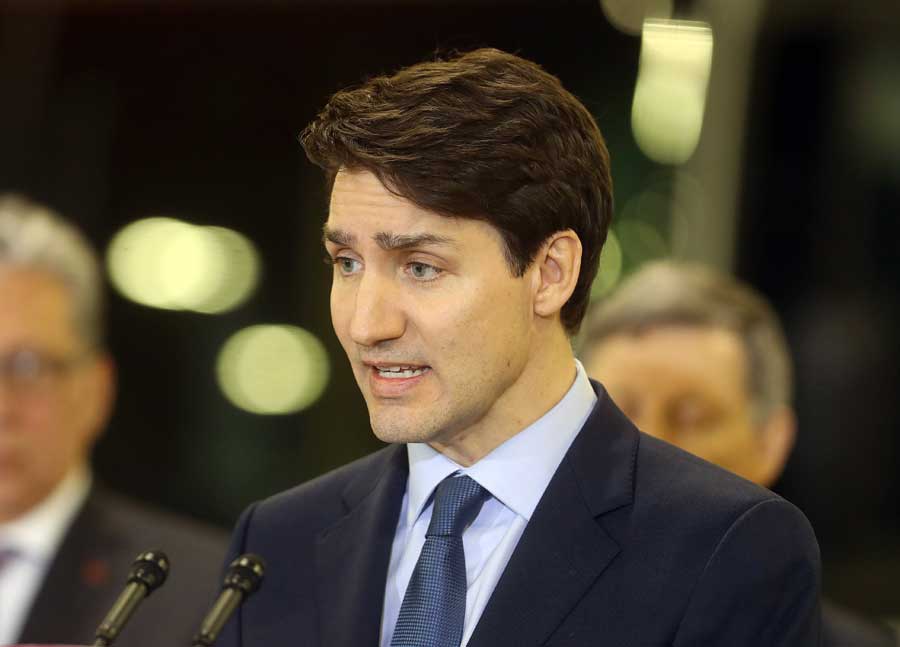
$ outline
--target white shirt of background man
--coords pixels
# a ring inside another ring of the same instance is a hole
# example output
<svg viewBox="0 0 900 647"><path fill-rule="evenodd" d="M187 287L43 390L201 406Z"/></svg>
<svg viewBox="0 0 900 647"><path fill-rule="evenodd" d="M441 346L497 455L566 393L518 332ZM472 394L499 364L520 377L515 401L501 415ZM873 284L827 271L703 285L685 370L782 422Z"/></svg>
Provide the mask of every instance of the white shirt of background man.
<svg viewBox="0 0 900 647"><path fill-rule="evenodd" d="M91 477L87 467L80 467L70 472L42 502L18 519L0 525L0 551L13 551L0 572L0 645L8 645L16 643L48 569L68 529L87 497L91 484Z"/></svg>

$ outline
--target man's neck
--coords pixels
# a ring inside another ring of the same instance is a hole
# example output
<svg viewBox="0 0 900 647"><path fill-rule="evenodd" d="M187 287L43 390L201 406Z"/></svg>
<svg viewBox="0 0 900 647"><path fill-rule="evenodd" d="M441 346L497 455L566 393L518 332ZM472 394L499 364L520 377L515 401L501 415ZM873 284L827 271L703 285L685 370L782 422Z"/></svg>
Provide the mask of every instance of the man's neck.
<svg viewBox="0 0 900 647"><path fill-rule="evenodd" d="M517 381L501 395L483 418L454 436L449 442L430 442L431 447L462 466L470 466L543 416L561 400L572 385L576 375L575 361L570 342L561 328L558 334L551 335L545 343L537 345L538 351L530 360Z"/></svg>
<svg viewBox="0 0 900 647"><path fill-rule="evenodd" d="M66 530L81 507L91 487L91 475L87 465L80 465L70 470L67 474L47 496L25 513L12 520L0 524L0 533L6 540L39 557L52 555Z"/></svg>

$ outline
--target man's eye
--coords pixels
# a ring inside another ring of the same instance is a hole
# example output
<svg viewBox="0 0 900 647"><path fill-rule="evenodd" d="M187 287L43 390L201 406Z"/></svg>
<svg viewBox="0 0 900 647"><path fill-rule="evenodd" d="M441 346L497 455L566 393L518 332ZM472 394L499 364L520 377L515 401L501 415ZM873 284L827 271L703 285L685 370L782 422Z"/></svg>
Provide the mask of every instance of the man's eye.
<svg viewBox="0 0 900 647"><path fill-rule="evenodd" d="M690 402L681 403L673 408L669 413L671 427L684 432L700 432L710 430L719 422L719 418L714 410L694 401Z"/></svg>
<svg viewBox="0 0 900 647"><path fill-rule="evenodd" d="M425 263L409 263L409 271L413 277L419 280L428 281L436 279L441 272L441 270Z"/></svg>
<svg viewBox="0 0 900 647"><path fill-rule="evenodd" d="M338 267L338 268L342 274L347 275L355 273L361 268L361 264L358 260L347 257L338 257L333 260L333 264Z"/></svg>

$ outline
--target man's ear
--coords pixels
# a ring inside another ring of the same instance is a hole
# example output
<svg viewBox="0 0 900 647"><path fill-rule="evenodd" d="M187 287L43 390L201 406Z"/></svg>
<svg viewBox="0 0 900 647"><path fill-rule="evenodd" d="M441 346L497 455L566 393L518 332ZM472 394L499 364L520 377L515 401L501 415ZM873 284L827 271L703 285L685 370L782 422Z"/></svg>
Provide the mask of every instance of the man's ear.
<svg viewBox="0 0 900 647"><path fill-rule="evenodd" d="M795 442L796 434L796 420L794 412L790 407L784 406L773 413L760 430L762 438L760 473L758 477L758 482L766 487L771 487L779 478Z"/></svg>
<svg viewBox="0 0 900 647"><path fill-rule="evenodd" d="M582 246L579 238L573 230L569 229L552 234L542 246L535 260L535 268L538 270L535 275L536 285L534 300L535 313L542 317L552 317L558 314L573 293L579 276L582 252Z"/></svg>
<svg viewBox="0 0 900 647"><path fill-rule="evenodd" d="M91 359L91 364L85 369L89 372L84 381L84 411L86 418L84 422L86 436L85 443L88 449L105 430L111 416L116 394L116 366L111 356L105 352L100 352L96 357Z"/></svg>

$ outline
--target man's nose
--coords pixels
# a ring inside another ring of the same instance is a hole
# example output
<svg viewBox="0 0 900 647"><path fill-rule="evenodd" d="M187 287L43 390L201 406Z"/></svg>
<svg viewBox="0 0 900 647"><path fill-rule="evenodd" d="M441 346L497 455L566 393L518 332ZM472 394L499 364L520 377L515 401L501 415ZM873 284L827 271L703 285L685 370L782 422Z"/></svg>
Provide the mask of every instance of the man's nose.
<svg viewBox="0 0 900 647"><path fill-rule="evenodd" d="M389 278L370 273L362 278L357 291L354 310L350 324L350 336L355 343L364 346L373 346L379 343L401 337L405 331L406 319L402 297Z"/></svg>

